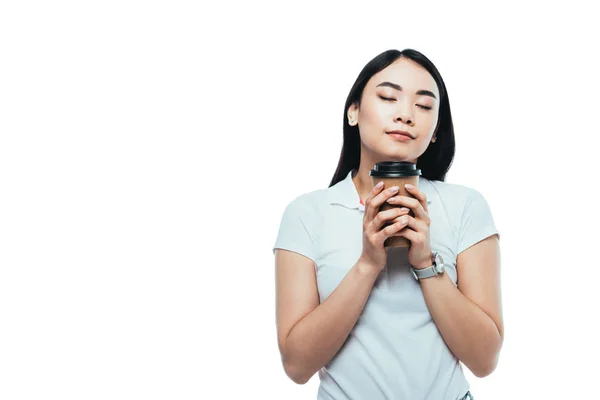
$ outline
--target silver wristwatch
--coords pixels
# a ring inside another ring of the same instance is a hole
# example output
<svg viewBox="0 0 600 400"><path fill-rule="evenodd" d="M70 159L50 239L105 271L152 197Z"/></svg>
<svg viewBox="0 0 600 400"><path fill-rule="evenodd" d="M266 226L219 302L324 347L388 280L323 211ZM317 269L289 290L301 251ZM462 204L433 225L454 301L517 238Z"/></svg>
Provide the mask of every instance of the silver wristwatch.
<svg viewBox="0 0 600 400"><path fill-rule="evenodd" d="M441 256L438 252L432 252L432 266L422 269L416 269L411 267L412 274L417 281L423 279L443 274L444 270L444 265L443 260Z"/></svg>

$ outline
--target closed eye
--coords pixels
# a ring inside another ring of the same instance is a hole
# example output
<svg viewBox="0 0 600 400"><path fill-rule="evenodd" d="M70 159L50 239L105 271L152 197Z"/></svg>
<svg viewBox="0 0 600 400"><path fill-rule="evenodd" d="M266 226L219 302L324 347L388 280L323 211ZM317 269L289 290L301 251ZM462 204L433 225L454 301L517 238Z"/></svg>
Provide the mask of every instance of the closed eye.
<svg viewBox="0 0 600 400"><path fill-rule="evenodd" d="M385 101L389 101L392 102L397 100L393 98L387 98L382 96L378 96ZM425 110L430 110L433 108L431 107L426 106L422 105L418 105L417 103L417 106Z"/></svg>

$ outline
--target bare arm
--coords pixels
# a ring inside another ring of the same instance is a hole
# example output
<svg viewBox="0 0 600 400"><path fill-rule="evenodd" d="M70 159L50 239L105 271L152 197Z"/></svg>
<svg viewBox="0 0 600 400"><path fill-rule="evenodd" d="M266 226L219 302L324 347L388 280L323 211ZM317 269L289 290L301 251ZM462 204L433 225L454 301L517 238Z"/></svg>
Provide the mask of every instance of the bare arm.
<svg viewBox="0 0 600 400"><path fill-rule="evenodd" d="M457 259L458 289L446 274L420 280L425 299L431 314L445 342L456 357L460 360L478 377L488 376L496 367L504 335L503 329L500 286L500 259L499 242L497 236L492 235L459 254Z"/></svg>
<svg viewBox="0 0 600 400"><path fill-rule="evenodd" d="M314 262L305 256L287 250L277 249L275 257L276 269L276 307L278 342L284 368L286 373L295 383L304 384L323 366L332 359L344 343L355 324L365 305L378 274L379 270L368 265L359 260L350 270L338 286L323 303L319 305L319 299Z"/></svg>

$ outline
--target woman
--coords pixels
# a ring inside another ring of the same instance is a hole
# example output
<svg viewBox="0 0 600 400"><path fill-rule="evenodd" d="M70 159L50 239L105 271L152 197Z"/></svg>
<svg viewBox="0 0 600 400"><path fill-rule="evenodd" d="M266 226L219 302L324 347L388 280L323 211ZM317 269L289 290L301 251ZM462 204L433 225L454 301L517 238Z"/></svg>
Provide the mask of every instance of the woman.
<svg viewBox="0 0 600 400"><path fill-rule="evenodd" d="M499 236L486 200L476 189L443 182L454 157L455 141L448 96L442 78L434 65L421 53L409 49L385 51L367 64L352 87L344 108L344 141L339 164L329 187L300 195L288 204L284 212L275 245L277 326L278 342L285 371L295 383L304 384L318 371L320 379L318 399L472 399L459 360L478 377L487 376L495 369L503 340L503 326L501 305ZM417 187L406 189L413 197L399 196L396 191L373 188L369 171L380 161L402 161L415 163L422 172ZM393 235L406 237L411 244L409 249L384 247L385 238ZM417 279L413 271L437 271L431 277ZM378 212L379 206L386 202L404 207ZM387 134L397 130L405 132L404 136Z"/></svg>

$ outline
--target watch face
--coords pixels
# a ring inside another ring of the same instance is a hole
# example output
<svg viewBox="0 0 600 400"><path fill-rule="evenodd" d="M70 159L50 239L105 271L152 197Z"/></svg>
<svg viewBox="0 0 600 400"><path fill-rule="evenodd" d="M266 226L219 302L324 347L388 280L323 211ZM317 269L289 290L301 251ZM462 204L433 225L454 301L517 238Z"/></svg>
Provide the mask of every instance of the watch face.
<svg viewBox="0 0 600 400"><path fill-rule="evenodd" d="M444 265L443 260L440 254L436 252L435 257L435 269L438 274L441 274L444 270Z"/></svg>
<svg viewBox="0 0 600 400"><path fill-rule="evenodd" d="M438 266L443 265L443 260L440 254L441 253L436 252L434 257L435 263Z"/></svg>

